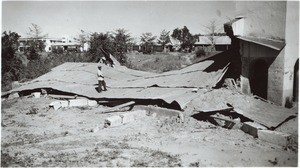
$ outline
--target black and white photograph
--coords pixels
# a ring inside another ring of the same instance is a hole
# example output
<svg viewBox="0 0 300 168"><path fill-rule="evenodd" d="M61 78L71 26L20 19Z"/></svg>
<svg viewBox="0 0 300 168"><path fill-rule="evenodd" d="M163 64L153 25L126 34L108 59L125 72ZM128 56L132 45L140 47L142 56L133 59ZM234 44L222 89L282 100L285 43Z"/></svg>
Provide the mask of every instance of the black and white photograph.
<svg viewBox="0 0 300 168"><path fill-rule="evenodd" d="M101 0L89 1L78 0L68 1L27 0L19 1L2 0L1 4L2 26L1 59L1 167L298 167L298 111L299 89L299 1L203 1L199 0L187 1L154 1L142 0L128 1L124 0L116 1Z"/></svg>

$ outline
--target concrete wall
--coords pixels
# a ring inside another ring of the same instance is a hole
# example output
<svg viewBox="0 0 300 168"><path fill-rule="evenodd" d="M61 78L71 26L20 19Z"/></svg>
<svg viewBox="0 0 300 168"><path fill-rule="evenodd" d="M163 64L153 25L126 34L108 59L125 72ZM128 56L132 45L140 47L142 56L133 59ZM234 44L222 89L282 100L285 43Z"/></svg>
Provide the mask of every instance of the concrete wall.
<svg viewBox="0 0 300 168"><path fill-rule="evenodd" d="M261 45L250 42L240 40L240 51L242 63L241 86L242 92L248 94L253 93L253 88L251 88L250 84L254 79L255 75L255 70L253 66L257 60L262 60L266 63L268 68L267 73L268 73L266 78L267 82L267 99L272 101L280 105L281 105L282 101L283 85L283 77L284 73L283 69L284 61L284 50L280 51L275 50Z"/></svg>
<svg viewBox="0 0 300 168"><path fill-rule="evenodd" d="M277 39L285 39L285 31L286 9L286 1L236 1L236 16L244 16L245 18L243 27L244 31L242 32L243 36L248 36L263 37Z"/></svg>
<svg viewBox="0 0 300 168"><path fill-rule="evenodd" d="M286 44L285 49L284 70L284 85L283 98L282 103L285 104L287 100L287 99L292 100L293 96L293 92L294 72L294 67L296 62L299 57L299 2L297 1L287 1L287 5L286 22L285 27L286 25L285 38Z"/></svg>
<svg viewBox="0 0 300 168"><path fill-rule="evenodd" d="M280 39L285 41L286 45L280 52L254 43L240 40L240 51L242 63L241 85L243 93L252 93L250 85L252 79L252 75L253 70L251 70L251 63L257 59L262 59L266 61L268 65L268 81L267 98L277 104L285 106L286 104L291 102L293 98L294 70L296 62L299 58L299 1L262 1L258 2L248 1L238 1L236 4L236 16L244 16L244 18L237 22L236 28L242 28L242 30L236 30L238 35L247 36L252 36L262 38Z"/></svg>

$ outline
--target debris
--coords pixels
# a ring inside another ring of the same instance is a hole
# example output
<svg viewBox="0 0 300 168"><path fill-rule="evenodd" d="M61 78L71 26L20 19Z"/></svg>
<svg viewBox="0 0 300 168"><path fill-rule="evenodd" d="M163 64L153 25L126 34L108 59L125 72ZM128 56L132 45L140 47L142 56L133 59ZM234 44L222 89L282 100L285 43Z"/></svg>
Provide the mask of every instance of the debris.
<svg viewBox="0 0 300 168"><path fill-rule="evenodd" d="M15 93L11 93L8 97L8 100L16 98L19 98L20 97L18 93L19 92L13 92Z"/></svg>
<svg viewBox="0 0 300 168"><path fill-rule="evenodd" d="M224 85L230 88L233 88L238 89L237 85L234 79L232 78L226 78L224 81Z"/></svg>
<svg viewBox="0 0 300 168"><path fill-rule="evenodd" d="M254 122L244 122L242 128L240 129L244 131L244 132L249 134L256 138L257 136L258 138L258 130L266 130L268 129L264 126Z"/></svg>
<svg viewBox="0 0 300 168"><path fill-rule="evenodd" d="M34 98L40 98L41 93L39 92L33 92L32 94Z"/></svg>
<svg viewBox="0 0 300 168"><path fill-rule="evenodd" d="M99 113L105 113L112 112L124 107L133 105L136 103L133 101L131 101L126 103L110 108L102 111Z"/></svg>
<svg viewBox="0 0 300 168"><path fill-rule="evenodd" d="M225 123L223 127L230 129L234 127L234 125L239 124L241 123L236 120L228 119L222 117L210 116L213 118L218 120L222 120L226 122Z"/></svg>
<svg viewBox="0 0 300 168"><path fill-rule="evenodd" d="M254 98L262 101L267 103L274 104L274 103L259 96L255 95L253 95Z"/></svg>
<svg viewBox="0 0 300 168"><path fill-rule="evenodd" d="M49 107L53 107L55 111L56 110L57 110L62 107L60 101L53 101L55 102L51 102L49 105Z"/></svg>
<svg viewBox="0 0 300 168"><path fill-rule="evenodd" d="M222 69L222 73L221 76L219 76L216 82L214 87L216 87L218 84L223 78L227 71L229 67L230 63L229 63Z"/></svg>
<svg viewBox="0 0 300 168"><path fill-rule="evenodd" d="M291 134L284 133L275 131L267 130L258 130L258 138L264 141L266 141L277 145L284 146L284 147L290 144L292 139Z"/></svg>
<svg viewBox="0 0 300 168"><path fill-rule="evenodd" d="M198 92L198 88L194 88L192 91L193 93L197 93Z"/></svg>
<svg viewBox="0 0 300 168"><path fill-rule="evenodd" d="M45 89L41 89L41 93L43 96L47 96L47 91Z"/></svg>
<svg viewBox="0 0 300 168"><path fill-rule="evenodd" d="M110 127L112 127L122 125L122 118L120 116L116 115L115 116L111 116L111 117L105 119L104 126L105 128Z"/></svg>

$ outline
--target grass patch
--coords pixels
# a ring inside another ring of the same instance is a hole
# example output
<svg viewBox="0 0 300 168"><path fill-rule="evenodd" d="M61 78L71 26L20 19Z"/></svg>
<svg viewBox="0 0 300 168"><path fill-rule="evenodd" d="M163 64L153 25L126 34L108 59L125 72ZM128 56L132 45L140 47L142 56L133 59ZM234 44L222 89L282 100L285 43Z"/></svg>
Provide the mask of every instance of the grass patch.
<svg viewBox="0 0 300 168"><path fill-rule="evenodd" d="M129 68L139 70L152 72L159 73L174 70L181 69L182 65L186 65L190 62L186 59L192 54L180 53L157 53L149 55L150 54L133 53L129 53L131 54L127 54L127 59L128 65L127 65Z"/></svg>

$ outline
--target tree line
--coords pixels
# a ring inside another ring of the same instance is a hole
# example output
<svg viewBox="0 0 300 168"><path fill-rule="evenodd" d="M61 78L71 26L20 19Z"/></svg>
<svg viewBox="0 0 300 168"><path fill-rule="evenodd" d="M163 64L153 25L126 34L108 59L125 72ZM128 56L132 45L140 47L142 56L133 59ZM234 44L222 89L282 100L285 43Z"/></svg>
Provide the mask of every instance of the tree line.
<svg viewBox="0 0 300 168"><path fill-rule="evenodd" d="M2 34L2 69L2 87L9 84L13 81L19 81L25 79L33 79L49 71L55 66L68 61L89 62L98 62L101 57L106 56L105 54L110 53L119 61L121 65L126 65L127 58L126 57L126 53L136 44L128 31L124 29L118 29L112 32L108 32L104 33L100 32L89 33L83 30L78 35L74 40L78 41L83 45L88 42L89 46L89 50L84 53L78 53L74 55L74 53L62 53L65 55L61 56L56 53L48 53L48 57L42 58L42 53L45 47L45 43L42 39L48 36L47 34L43 34L41 27L33 23L29 28L27 35L33 40L29 40L24 44L28 48L22 53L18 53L17 50L20 45L19 40L20 36L18 33L9 31L10 32L4 31ZM141 45L146 49L149 54L153 52L152 48L156 41L159 44L164 48L171 42L171 37L179 42L178 51L191 51L193 45L201 34L191 34L188 28L185 26L182 28L177 28L173 30L172 34L166 30L162 30L159 37L155 36L150 32L143 33L140 37ZM23 55L29 62L24 66L24 60L20 59ZM212 35L217 34L213 30Z"/></svg>

